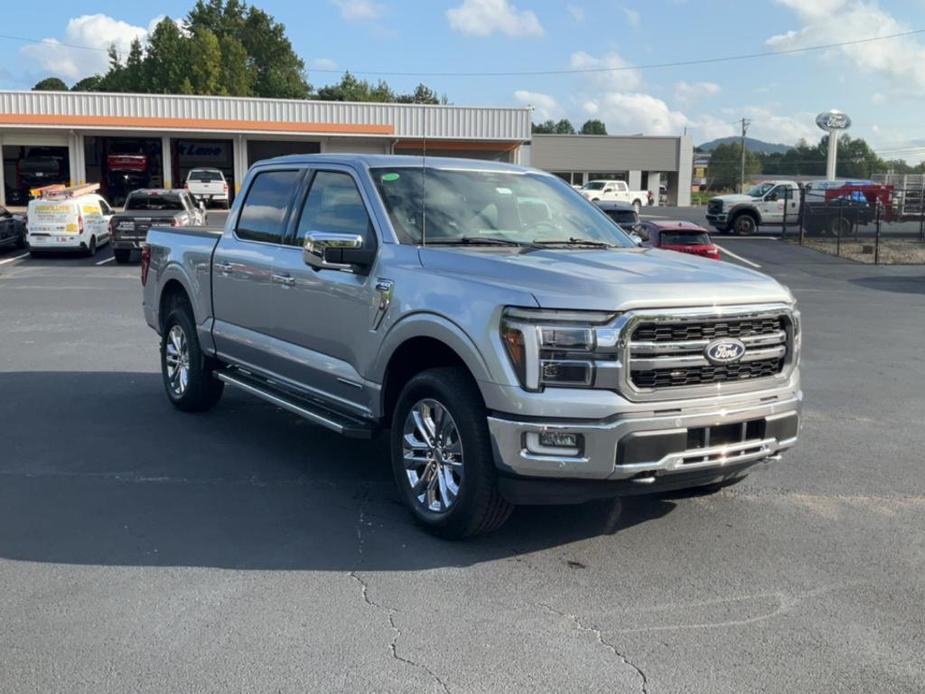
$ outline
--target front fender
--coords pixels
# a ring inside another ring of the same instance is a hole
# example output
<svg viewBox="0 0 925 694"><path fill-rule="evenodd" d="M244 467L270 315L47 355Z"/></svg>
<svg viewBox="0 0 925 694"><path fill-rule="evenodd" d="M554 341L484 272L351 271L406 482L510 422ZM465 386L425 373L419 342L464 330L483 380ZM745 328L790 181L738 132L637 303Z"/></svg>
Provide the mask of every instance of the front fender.
<svg viewBox="0 0 925 694"><path fill-rule="evenodd" d="M746 204L740 204L738 205L734 205L728 212L728 217L731 218L736 215L745 212L753 215L756 219L759 226L762 222L762 217L760 211L754 206Z"/></svg>

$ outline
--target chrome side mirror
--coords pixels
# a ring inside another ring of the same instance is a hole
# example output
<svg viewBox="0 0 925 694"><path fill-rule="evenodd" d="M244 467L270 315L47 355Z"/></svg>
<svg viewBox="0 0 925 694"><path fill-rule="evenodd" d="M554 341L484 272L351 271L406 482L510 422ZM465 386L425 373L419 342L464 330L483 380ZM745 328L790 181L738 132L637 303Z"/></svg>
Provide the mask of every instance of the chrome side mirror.
<svg viewBox="0 0 925 694"><path fill-rule="evenodd" d="M629 235L630 238L636 246L642 246L644 240L635 232L630 232Z"/></svg>
<svg viewBox="0 0 925 694"><path fill-rule="evenodd" d="M364 268L370 266L375 256L375 250L364 248L364 241L362 236L358 234L323 232L316 231L308 233L305 238L303 246L303 260L309 266L317 270L327 269L334 270L351 270L358 266Z"/></svg>

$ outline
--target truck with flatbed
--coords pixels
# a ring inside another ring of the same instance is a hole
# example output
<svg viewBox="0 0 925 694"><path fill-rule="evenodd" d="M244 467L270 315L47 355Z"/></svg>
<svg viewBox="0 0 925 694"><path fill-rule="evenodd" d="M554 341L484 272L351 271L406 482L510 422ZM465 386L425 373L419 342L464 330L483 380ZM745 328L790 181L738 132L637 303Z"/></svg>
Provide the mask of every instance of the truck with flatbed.
<svg viewBox="0 0 925 694"><path fill-rule="evenodd" d="M399 493L418 522L441 537L460 538L499 528L516 504L566 503L695 487L714 489L737 482L754 467L774 463L798 438L802 394L799 375L800 315L790 291L767 276L739 266L635 245L604 213L551 174L496 162L395 156L321 154L280 157L252 166L222 231L158 227L149 230L141 261L145 321L159 334L162 379L167 399L181 411L204 411L216 406L228 385L348 437L369 437L388 432L391 467Z"/></svg>

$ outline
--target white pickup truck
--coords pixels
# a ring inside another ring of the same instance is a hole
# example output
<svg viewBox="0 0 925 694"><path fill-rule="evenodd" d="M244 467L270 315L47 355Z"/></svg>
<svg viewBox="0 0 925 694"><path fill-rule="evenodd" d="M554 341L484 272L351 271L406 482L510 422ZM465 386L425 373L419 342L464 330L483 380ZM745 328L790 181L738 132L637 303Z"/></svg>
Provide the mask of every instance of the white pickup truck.
<svg viewBox="0 0 925 694"><path fill-rule="evenodd" d="M203 202L207 206L211 203L215 203L225 209L229 209L229 186L221 170L213 168L197 168L190 171L184 186L195 200Z"/></svg>
<svg viewBox="0 0 925 694"><path fill-rule="evenodd" d="M625 181L613 180L590 180L579 191L587 200L594 201L621 202L633 205L637 212L642 206L653 204L653 196L647 190L631 190Z"/></svg>

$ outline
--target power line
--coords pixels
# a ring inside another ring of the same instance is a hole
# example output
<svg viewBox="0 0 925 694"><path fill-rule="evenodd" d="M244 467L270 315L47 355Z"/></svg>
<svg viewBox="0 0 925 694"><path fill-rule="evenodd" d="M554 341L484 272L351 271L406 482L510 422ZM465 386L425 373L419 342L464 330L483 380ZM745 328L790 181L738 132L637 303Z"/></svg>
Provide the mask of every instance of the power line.
<svg viewBox="0 0 925 694"><path fill-rule="evenodd" d="M925 29L917 29L904 32L847 41L794 48L728 56L722 56L681 61L610 67L554 69L518 71L481 71L477 72L439 71L400 71L350 70L352 74L373 76L416 77L506 77L590 74L692 66L797 54L908 37L925 33ZM103 48L64 43L51 39L36 39L12 35L0 34L0 39L12 40L32 44L39 44L93 51L108 52L108 48ZM316 69L308 70L317 73L346 73L346 69Z"/></svg>

